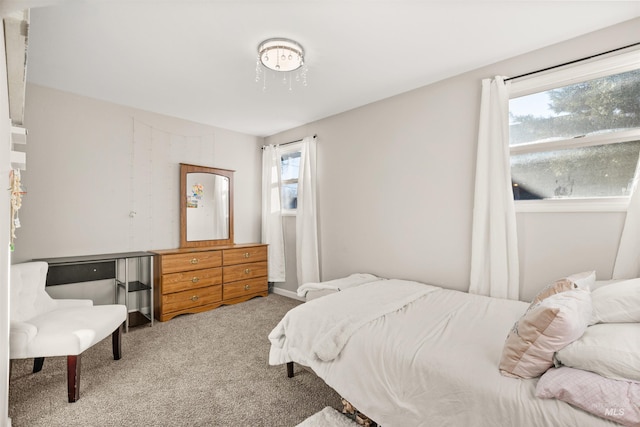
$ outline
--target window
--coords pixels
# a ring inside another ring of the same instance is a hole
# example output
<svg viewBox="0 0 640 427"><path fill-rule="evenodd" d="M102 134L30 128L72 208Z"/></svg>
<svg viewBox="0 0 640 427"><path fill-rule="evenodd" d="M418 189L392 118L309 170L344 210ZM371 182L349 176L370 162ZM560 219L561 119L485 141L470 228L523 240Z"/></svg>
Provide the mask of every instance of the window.
<svg viewBox="0 0 640 427"><path fill-rule="evenodd" d="M622 200L627 204L638 165L640 150L640 51L631 53L512 83L510 91L509 120L511 170L514 200L560 200L612 202Z"/></svg>
<svg viewBox="0 0 640 427"><path fill-rule="evenodd" d="M281 155L281 192L282 208L285 213L293 213L297 208L298 184L299 172L301 153L300 148L295 148L288 150Z"/></svg>

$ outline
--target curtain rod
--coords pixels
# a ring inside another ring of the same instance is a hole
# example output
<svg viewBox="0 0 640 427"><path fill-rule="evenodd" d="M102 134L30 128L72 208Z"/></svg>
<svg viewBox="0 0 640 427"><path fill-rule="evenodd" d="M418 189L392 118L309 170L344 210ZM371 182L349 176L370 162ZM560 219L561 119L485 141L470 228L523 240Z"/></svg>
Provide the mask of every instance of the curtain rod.
<svg viewBox="0 0 640 427"><path fill-rule="evenodd" d="M279 144L274 144L278 146L287 145L303 141L304 138L300 139L283 143ZM314 140L317 136L317 134L314 134L313 136ZM263 151L266 146L264 145L263 145L262 147Z"/></svg>
<svg viewBox="0 0 640 427"><path fill-rule="evenodd" d="M505 82L511 80L539 73L557 68L591 59L597 57L632 47L640 45L640 41L632 44L589 56L567 62L553 66L522 74L504 79Z"/></svg>

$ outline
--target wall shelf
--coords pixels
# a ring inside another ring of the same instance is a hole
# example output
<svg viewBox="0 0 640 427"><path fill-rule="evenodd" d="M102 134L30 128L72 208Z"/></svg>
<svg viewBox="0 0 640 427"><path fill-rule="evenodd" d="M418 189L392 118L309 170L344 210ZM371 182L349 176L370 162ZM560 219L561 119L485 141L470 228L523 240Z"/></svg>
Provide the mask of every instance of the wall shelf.
<svg viewBox="0 0 640 427"><path fill-rule="evenodd" d="M11 147L10 160L12 169L26 170L26 152L16 150L16 145L26 145L27 130L24 128L16 126L11 126Z"/></svg>

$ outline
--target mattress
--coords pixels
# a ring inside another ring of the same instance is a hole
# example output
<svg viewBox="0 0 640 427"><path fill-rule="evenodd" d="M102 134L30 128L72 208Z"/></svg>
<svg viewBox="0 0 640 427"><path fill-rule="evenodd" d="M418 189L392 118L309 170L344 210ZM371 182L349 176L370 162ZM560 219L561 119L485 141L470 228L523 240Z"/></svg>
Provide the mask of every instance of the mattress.
<svg viewBox="0 0 640 427"><path fill-rule="evenodd" d="M334 360L325 361L311 355L299 356L296 351L290 354L284 349L277 349L280 364L290 360L308 366L331 387L366 415L385 427L430 426L612 426L617 424L598 418L559 400L538 398L534 396L537 379L524 380L501 376L498 366L505 338L512 326L529 306L524 302L486 297L437 287L398 309L358 326ZM320 314L324 309L333 319L341 316L333 311L335 307L360 306L369 284L314 300L313 311ZM395 292L394 280L388 283L388 298L393 300ZM306 340L314 341L313 331L305 330ZM294 309L304 312L306 303Z"/></svg>

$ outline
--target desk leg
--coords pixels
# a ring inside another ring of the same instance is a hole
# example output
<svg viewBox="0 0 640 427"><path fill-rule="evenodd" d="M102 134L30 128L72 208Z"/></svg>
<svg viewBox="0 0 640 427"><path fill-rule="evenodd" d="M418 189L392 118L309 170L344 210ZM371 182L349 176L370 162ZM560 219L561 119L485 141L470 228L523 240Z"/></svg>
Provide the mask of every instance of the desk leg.
<svg viewBox="0 0 640 427"><path fill-rule="evenodd" d="M148 257L149 275L149 284L150 288L148 301L150 306L149 310L150 314L150 326L153 327L154 317L154 265L153 267L154 257L152 256Z"/></svg>
<svg viewBox="0 0 640 427"><path fill-rule="evenodd" d="M125 265L125 305L127 310L127 314L125 322L125 332L128 333L129 329L129 263L127 258L124 259Z"/></svg>

